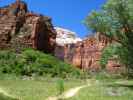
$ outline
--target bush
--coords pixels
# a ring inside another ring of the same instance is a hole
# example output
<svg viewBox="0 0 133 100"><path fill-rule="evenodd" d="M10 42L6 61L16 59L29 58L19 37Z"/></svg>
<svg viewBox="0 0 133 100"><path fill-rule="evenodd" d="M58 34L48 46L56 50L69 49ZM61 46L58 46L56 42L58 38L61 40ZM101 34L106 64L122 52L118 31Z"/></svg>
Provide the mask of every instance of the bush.
<svg viewBox="0 0 133 100"><path fill-rule="evenodd" d="M72 66L64 62L63 62L56 58L50 55L46 54L45 54L42 52L31 49L26 49L19 54L13 53L15 52L7 51L0 51L0 72L3 73L10 74L14 74L22 76L26 75L27 76L34 76L32 75L39 76L45 76L50 75L52 77L60 77L65 78L69 76L76 76L76 77L80 75L80 70L75 68Z"/></svg>
<svg viewBox="0 0 133 100"><path fill-rule="evenodd" d="M64 91L64 80L62 79L58 79L57 81L57 85L58 95L62 95Z"/></svg>
<svg viewBox="0 0 133 100"><path fill-rule="evenodd" d="M119 51L119 46L121 45L114 43L116 44L111 44L109 45L105 48L104 49L102 53L101 59L100 60L100 64L103 69L105 69L109 59L113 57L114 56L116 56L119 61L119 59L117 54Z"/></svg>

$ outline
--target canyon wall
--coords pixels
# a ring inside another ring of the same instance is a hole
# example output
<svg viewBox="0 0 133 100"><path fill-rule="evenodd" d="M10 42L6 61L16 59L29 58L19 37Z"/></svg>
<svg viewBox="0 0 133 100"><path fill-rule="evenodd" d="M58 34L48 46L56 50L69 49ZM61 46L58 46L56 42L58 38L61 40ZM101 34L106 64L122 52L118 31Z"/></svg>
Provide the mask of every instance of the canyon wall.
<svg viewBox="0 0 133 100"><path fill-rule="evenodd" d="M87 39L82 40L76 36L76 33L69 30L58 27L53 27L52 23L51 22L51 18L31 12L28 11L28 8L26 3L19 0L16 0L16 2L10 5L3 7L0 8L0 50L3 49L12 49L12 48L19 52L23 48L33 48L44 52L53 54L60 59L65 61L78 67L82 69L89 70L100 70L101 68L99 62L103 49L109 44L113 42L113 41L108 38L104 35L100 33L96 33L95 35L85 38ZM108 62L107 66L107 70L114 71L115 68L116 70L120 68L120 64L116 61L118 60L111 58Z"/></svg>
<svg viewBox="0 0 133 100"><path fill-rule="evenodd" d="M81 41L79 41L75 43L70 44L66 44L63 46L57 46L56 48L57 50L55 52L60 50L60 52L58 52L56 56L69 63L72 64L77 67L85 70L97 71L101 69L100 64L100 60L102 53L103 49L108 45L113 42L116 42L114 41L109 38L108 38L104 35L100 33L96 33L95 35L87 37L87 38ZM117 59L111 58L108 62L106 69L111 72L115 72L119 70L120 69L120 65Z"/></svg>
<svg viewBox="0 0 133 100"><path fill-rule="evenodd" d="M70 49L66 46L71 46L72 48L72 45L80 41L82 41L82 39L80 39L77 35L76 37L76 33L67 29L66 29L59 27L55 27L56 33L57 31L56 41L55 56L62 60L66 59L64 58L68 56L66 53L67 53L67 49Z"/></svg>
<svg viewBox="0 0 133 100"><path fill-rule="evenodd" d="M56 41L55 42L56 36L56 32L51 22L51 18L42 15L36 14L32 12L29 12L27 8L28 8L26 3L19 0L16 1L16 2L10 5L0 8L0 49L15 48L19 50L21 48L25 48L29 47L30 48L34 48L42 51L46 53L53 53L55 47Z"/></svg>

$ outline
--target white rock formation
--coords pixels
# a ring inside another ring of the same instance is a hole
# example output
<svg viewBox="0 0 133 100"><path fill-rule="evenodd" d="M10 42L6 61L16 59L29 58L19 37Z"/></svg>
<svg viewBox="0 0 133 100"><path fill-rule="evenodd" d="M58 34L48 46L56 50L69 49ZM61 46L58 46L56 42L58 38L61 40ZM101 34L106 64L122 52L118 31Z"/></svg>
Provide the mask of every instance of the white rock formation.
<svg viewBox="0 0 133 100"><path fill-rule="evenodd" d="M80 41L82 41L82 39L76 36L76 33L71 31L70 30L58 27L55 27L56 33L57 31L56 43L61 46L64 46L66 44L71 44L76 43Z"/></svg>

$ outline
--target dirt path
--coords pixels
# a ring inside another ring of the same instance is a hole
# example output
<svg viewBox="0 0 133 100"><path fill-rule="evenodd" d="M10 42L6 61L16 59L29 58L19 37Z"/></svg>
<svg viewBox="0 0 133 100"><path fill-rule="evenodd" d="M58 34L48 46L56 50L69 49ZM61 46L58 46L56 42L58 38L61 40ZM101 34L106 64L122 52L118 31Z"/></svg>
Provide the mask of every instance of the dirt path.
<svg viewBox="0 0 133 100"><path fill-rule="evenodd" d="M2 95L10 96L8 93L1 88L0 89L0 93L4 94Z"/></svg>
<svg viewBox="0 0 133 100"><path fill-rule="evenodd" d="M11 95L10 95L5 91L1 88L0 89L0 93L1 93L6 96L8 97L15 98Z"/></svg>
<svg viewBox="0 0 133 100"><path fill-rule="evenodd" d="M73 88L72 88L65 92L61 95L56 97L50 97L47 99L45 100L58 100L59 98L66 99L70 98L74 96L83 88L91 86L91 85L88 81L88 83L89 84L80 86Z"/></svg>

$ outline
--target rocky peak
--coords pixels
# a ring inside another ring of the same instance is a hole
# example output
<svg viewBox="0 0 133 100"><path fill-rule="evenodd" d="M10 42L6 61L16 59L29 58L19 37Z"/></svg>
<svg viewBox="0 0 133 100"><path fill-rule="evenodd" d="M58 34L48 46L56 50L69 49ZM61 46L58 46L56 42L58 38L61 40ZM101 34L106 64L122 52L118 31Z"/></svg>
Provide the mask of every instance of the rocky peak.
<svg viewBox="0 0 133 100"><path fill-rule="evenodd" d="M81 41L83 40L76 36L77 34L74 32L70 31L70 30L58 27L55 27L55 29L57 33L56 41L57 45L63 46L67 44L74 44L80 41Z"/></svg>
<svg viewBox="0 0 133 100"><path fill-rule="evenodd" d="M19 0L15 0L17 1L9 5L5 6L1 8L0 9L0 13L1 17L3 15L16 15L16 16L26 13L28 11L27 4L23 1Z"/></svg>
<svg viewBox="0 0 133 100"><path fill-rule="evenodd" d="M50 17L45 16L30 12L29 12L27 8L28 8L26 3L20 0L16 0L16 2L4 7L1 7L0 10L0 49L5 48L14 48L18 49L21 48L30 47L43 51L47 53L53 53L55 46L56 31L55 30L52 24L51 19Z"/></svg>

